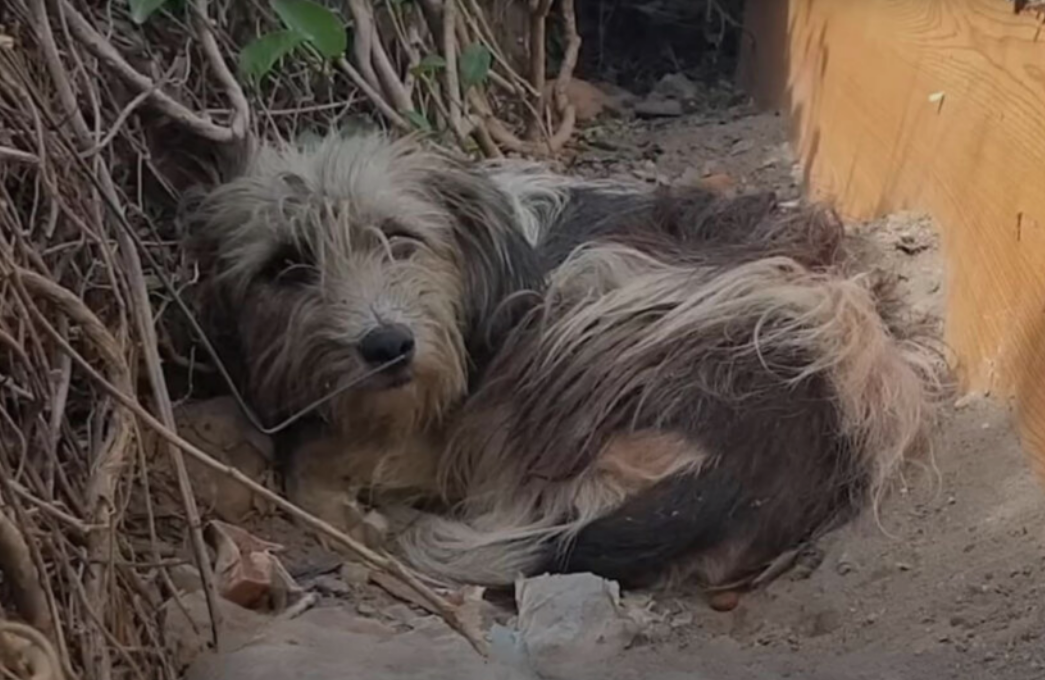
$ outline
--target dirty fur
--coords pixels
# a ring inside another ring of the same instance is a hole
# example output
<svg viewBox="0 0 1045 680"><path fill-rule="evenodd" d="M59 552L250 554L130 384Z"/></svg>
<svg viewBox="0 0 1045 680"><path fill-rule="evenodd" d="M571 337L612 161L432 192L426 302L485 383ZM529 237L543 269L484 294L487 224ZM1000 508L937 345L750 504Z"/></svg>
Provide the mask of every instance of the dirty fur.
<svg viewBox="0 0 1045 680"><path fill-rule="evenodd" d="M244 173L209 194L192 212L196 247L205 273L204 305L212 321L229 314L223 345L236 360L251 403L275 418L367 372L362 338L390 324L407 329L417 345L408 365L370 378L321 411L335 453L296 468L311 472L291 485L302 504L365 484L380 504L383 490L416 489L416 498L443 503L443 512L415 514L398 539L398 551L416 568L447 581L503 585L539 571L591 571L627 582L690 576L711 587L753 574L782 552L873 506L903 459L927 445L940 367L882 277L872 270L831 212L816 208L784 210L767 194L728 199L700 189L679 193L555 176L538 165L507 162L467 165L402 141L368 136L326 139L306 148L263 149ZM336 501L312 509L337 522Z"/></svg>

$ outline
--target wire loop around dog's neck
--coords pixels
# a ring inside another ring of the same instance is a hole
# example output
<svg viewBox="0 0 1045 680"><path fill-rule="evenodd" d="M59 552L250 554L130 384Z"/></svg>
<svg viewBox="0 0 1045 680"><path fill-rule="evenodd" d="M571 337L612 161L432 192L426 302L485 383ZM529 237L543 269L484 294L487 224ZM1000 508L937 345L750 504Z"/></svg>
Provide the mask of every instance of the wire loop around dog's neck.
<svg viewBox="0 0 1045 680"><path fill-rule="evenodd" d="M265 427L260 421L255 414L244 407L244 411L254 427L264 434L269 435L282 431L313 411L317 409L353 387L358 385L370 378L404 361L407 357L403 355L391 360L336 388L326 395L309 404L279 423L271 427Z"/></svg>

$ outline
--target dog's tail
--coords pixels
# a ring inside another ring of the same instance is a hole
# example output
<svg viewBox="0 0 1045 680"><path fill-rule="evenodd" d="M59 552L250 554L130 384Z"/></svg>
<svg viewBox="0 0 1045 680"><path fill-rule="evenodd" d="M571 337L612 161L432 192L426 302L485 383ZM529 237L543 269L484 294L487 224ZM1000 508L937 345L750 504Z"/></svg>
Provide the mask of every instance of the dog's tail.
<svg viewBox="0 0 1045 680"><path fill-rule="evenodd" d="M625 583L661 570L677 559L721 545L745 518L739 507L749 500L729 470L721 466L706 470L675 473L597 517L557 524L496 511L480 517L455 519L426 515L400 535L399 546L408 562L423 573L442 582L500 587L510 585L520 578L547 572L590 572ZM706 560L713 570L715 560Z"/></svg>
<svg viewBox="0 0 1045 680"><path fill-rule="evenodd" d="M559 538L576 528L566 525L556 525L548 521L509 517L495 512L480 517L459 519L426 514L417 519L400 534L397 540L398 551L411 566L427 576L444 583L470 584L491 587L509 586L520 578L534 575L547 569Z"/></svg>

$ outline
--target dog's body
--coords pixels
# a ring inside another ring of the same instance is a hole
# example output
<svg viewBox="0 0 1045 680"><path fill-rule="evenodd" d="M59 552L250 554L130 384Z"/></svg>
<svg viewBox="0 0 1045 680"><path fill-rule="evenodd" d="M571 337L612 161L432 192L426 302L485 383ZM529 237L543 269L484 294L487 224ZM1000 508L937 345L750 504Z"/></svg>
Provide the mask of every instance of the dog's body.
<svg viewBox="0 0 1045 680"><path fill-rule="evenodd" d="M311 150L263 152L251 169L207 198L198 213L204 268L211 273L208 309L216 329L225 313L236 319L224 343L242 362L243 381L253 402L271 421L372 369L380 372L333 402L323 413L338 435L323 453L294 457L289 491L304 506L338 522L338 502L353 485L369 485L379 498L397 491L448 502L445 513L424 515L398 538L398 547L415 567L452 581L505 585L521 574L584 570L633 583L668 574L693 575L712 587L751 575L782 552L871 505L890 472L926 436L933 369L921 346L903 336L888 299L867 277L853 276L840 225L822 211L781 212L767 196L725 200L700 191L678 196L556 177L539 168L515 164L467 167L404 144L366 137L326 141Z"/></svg>

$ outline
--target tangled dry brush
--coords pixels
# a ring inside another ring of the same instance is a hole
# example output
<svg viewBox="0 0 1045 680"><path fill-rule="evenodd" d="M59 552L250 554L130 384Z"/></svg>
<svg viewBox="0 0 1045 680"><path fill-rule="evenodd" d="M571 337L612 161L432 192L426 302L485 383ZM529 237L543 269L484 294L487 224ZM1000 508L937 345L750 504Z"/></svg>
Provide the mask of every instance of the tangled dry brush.
<svg viewBox="0 0 1045 680"><path fill-rule="evenodd" d="M0 581L0 666L6 677L63 678L176 677L160 624L160 607L175 591L169 573L189 547L213 604L212 564L183 456L235 477L176 435L173 402L189 391L180 376L206 375L209 357L186 350L187 325L178 294L194 281L178 249L175 206L184 188L205 178L224 153L239 151L257 137L288 137L310 129L353 125L359 115L400 131L421 134L462 152L486 155L555 153L573 133L573 111L564 94L580 49L571 0L522 2L523 42L507 41L494 15L514 8L471 0L170 0L7 0L0 5ZM360 555L370 565L398 576L459 628L453 608L384 555L370 551L261 489L276 504ZM174 489L163 489L153 472L157 450L174 472ZM548 57L546 29L558 31L565 49Z"/></svg>

